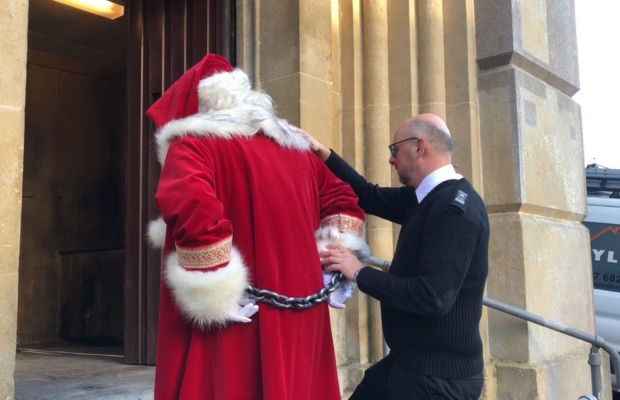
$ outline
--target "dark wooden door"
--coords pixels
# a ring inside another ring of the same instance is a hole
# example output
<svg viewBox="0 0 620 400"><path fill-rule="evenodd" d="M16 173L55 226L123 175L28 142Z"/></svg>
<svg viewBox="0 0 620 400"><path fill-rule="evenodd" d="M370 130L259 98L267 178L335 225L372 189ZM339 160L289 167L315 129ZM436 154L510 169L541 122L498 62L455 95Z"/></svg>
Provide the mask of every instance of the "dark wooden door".
<svg viewBox="0 0 620 400"><path fill-rule="evenodd" d="M24 152L17 339L19 346L54 345L60 340L123 343L123 329L124 198L125 150L125 78L114 71L31 49L28 52Z"/></svg>
<svg viewBox="0 0 620 400"><path fill-rule="evenodd" d="M127 5L129 37L128 54L127 109L128 118L126 188L127 194L125 293L125 359L127 363L142 364L155 364L159 296L161 253L147 248L146 233L148 222L159 215L154 199L160 169L157 160L154 142L154 127L144 113L177 78L209 52L225 55L235 65L234 36L234 1L214 0L129 0Z"/></svg>

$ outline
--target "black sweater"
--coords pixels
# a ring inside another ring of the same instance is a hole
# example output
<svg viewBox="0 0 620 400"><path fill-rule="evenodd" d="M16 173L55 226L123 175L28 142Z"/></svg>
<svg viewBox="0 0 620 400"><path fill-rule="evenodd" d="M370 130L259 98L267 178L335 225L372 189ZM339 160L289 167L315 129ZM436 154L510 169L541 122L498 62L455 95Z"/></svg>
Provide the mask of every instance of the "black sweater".
<svg viewBox="0 0 620 400"><path fill-rule="evenodd" d="M483 368L482 344L479 332L483 293L488 269L489 224L485 204L466 179L445 181L437 186L419 204L413 187L382 188L368 182L333 151L326 164L339 178L349 183L359 198L359 204L366 212L402 225L389 274L370 268L363 268L358 275L357 284L361 291L379 300L381 304L383 330L386 341L396 359L406 368L418 373L449 379L465 378L480 373Z"/></svg>

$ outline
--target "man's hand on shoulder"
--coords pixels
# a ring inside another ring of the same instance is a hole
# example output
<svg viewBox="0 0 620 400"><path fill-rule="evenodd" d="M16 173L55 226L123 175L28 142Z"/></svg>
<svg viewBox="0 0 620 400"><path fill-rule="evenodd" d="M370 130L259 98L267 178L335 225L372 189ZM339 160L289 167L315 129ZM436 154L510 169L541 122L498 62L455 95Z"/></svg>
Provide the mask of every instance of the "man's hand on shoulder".
<svg viewBox="0 0 620 400"><path fill-rule="evenodd" d="M308 141L310 143L310 147L311 151L324 161L328 159L331 153L330 149L325 146L304 130L297 128L298 132L304 136Z"/></svg>

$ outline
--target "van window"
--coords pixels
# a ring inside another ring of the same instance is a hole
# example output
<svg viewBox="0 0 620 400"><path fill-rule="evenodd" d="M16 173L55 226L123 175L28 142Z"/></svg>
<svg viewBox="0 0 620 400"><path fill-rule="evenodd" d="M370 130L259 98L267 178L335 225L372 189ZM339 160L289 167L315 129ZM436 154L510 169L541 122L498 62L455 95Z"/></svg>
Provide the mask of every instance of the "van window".
<svg viewBox="0 0 620 400"><path fill-rule="evenodd" d="M605 290L620 293L620 225L609 224L584 221L584 225L590 230L591 244L591 251L593 271L593 281L595 289Z"/></svg>

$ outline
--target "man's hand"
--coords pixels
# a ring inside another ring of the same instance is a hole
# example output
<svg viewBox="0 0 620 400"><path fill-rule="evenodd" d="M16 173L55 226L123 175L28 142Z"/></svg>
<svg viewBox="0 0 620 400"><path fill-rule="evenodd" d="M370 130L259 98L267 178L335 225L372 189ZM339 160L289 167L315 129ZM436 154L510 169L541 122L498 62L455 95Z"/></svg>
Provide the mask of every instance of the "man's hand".
<svg viewBox="0 0 620 400"><path fill-rule="evenodd" d="M326 246L328 250L320 252L321 262L322 265L328 265L324 271L327 272L339 271L348 279L353 282L356 282L355 274L358 269L364 266L358 259L341 244L330 244Z"/></svg>
<svg viewBox="0 0 620 400"><path fill-rule="evenodd" d="M311 151L324 161L328 159L331 153L330 149L325 146L305 131L297 127L297 131L303 135L307 139L310 144Z"/></svg>

